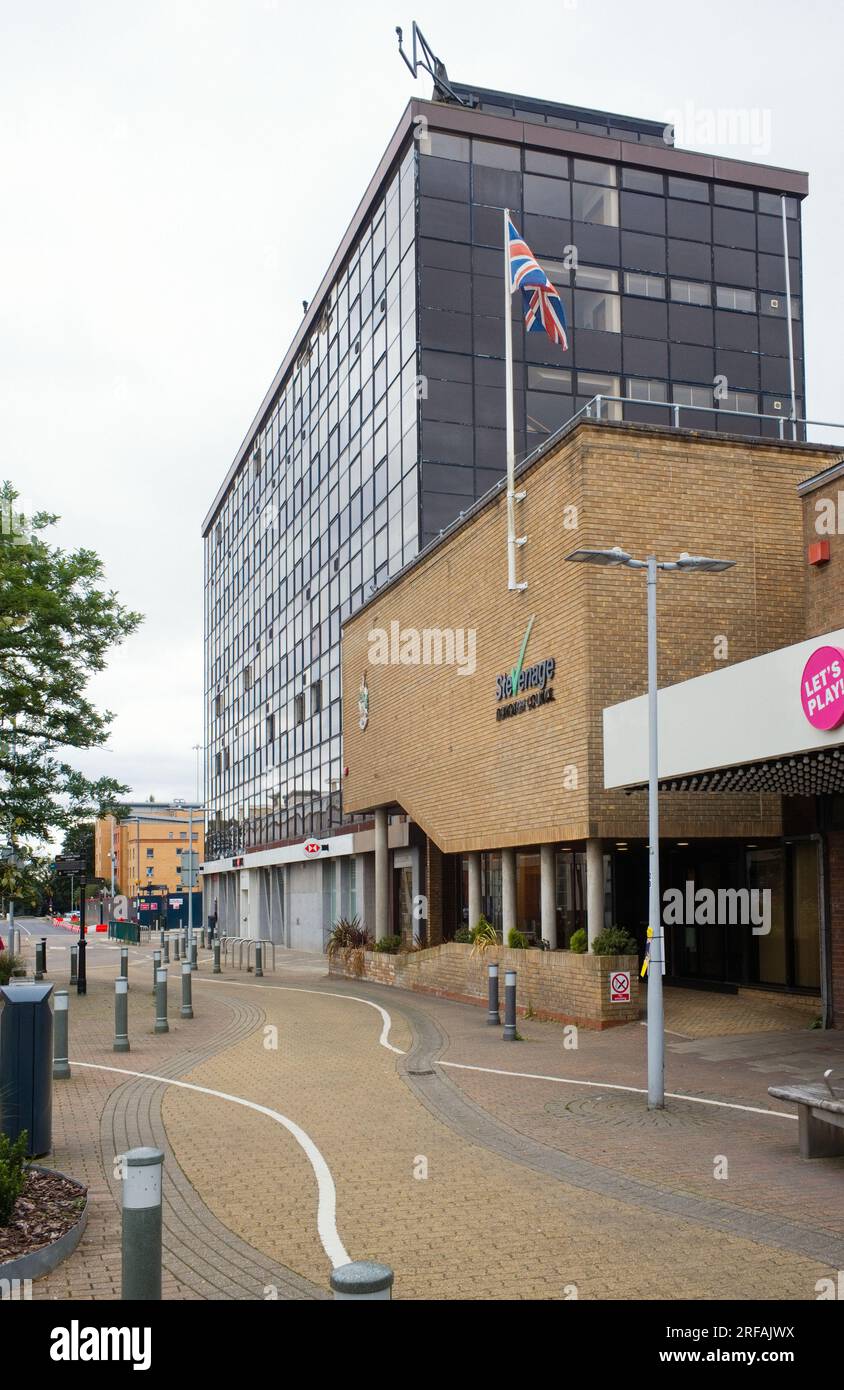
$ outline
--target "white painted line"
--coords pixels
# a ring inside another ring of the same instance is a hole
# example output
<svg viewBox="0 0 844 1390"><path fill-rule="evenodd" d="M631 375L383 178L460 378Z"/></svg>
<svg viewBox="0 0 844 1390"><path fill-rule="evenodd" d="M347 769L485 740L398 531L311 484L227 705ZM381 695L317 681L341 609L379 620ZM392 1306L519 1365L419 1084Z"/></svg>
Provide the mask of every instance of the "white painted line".
<svg viewBox="0 0 844 1390"><path fill-rule="evenodd" d="M336 1226L336 1190L331 1172L320 1151L307 1133L280 1112L241 1097L172 1078L87 1062L80 1062L73 1059L71 1066L95 1069L186 1089L237 1104L270 1118L287 1129L304 1151L313 1169L318 1188L317 1228L320 1240L333 1268L349 1263L351 1259L341 1241Z"/></svg>
<svg viewBox="0 0 844 1390"><path fill-rule="evenodd" d="M647 1089L594 1080L572 1079L549 1075L515 1072L502 1069L484 1067L447 1061L438 1061L434 1065L490 1074L552 1082L568 1085L591 1087L595 1089L623 1091L638 1094L647 1094ZM771 1116L796 1122L797 1116L789 1113L735 1103L730 1103L678 1093L665 1092L667 1098L684 1100L688 1102Z"/></svg>
<svg viewBox="0 0 844 1390"><path fill-rule="evenodd" d="M376 1010L381 1016L383 1024L379 1044L397 1055L406 1055L403 1050L392 1045L388 1040L392 1025L391 1015L383 1007L372 1001L359 997L323 990L277 985L259 985L255 982L194 976L194 983L206 983L219 985L228 984L259 989L270 989L313 994L334 999L343 999L363 1004Z"/></svg>

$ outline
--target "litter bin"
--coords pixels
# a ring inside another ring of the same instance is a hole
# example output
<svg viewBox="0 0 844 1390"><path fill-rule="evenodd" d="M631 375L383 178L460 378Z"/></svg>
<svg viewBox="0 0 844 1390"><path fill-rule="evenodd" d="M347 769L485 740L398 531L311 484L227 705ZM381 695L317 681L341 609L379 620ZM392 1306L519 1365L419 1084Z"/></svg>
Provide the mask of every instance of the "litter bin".
<svg viewBox="0 0 844 1390"><path fill-rule="evenodd" d="M47 1153L51 1150L53 1038L53 1018L49 1001L53 984L11 983L0 988L0 1131L13 1140L25 1129L28 1134L27 1155L33 1157Z"/></svg>

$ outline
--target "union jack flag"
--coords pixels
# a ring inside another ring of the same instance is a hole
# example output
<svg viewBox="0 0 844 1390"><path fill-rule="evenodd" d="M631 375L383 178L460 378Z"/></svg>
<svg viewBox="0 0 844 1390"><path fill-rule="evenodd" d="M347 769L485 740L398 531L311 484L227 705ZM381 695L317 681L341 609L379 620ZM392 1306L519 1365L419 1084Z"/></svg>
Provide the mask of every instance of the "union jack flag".
<svg viewBox="0 0 844 1390"><path fill-rule="evenodd" d="M568 350L567 325L564 305L557 291L525 242L520 236L509 216L507 222L507 249L511 293L521 288L523 295L526 331L531 332L546 332L550 339L561 346L564 350Z"/></svg>

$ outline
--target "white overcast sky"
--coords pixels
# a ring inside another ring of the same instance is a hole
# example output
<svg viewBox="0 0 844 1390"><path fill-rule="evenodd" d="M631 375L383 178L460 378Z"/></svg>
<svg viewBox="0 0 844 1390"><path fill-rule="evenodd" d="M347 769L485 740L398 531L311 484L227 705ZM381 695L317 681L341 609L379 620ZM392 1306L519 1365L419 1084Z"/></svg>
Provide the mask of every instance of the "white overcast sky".
<svg viewBox="0 0 844 1390"><path fill-rule="evenodd" d="M201 521L312 296L409 97L431 95L426 74L415 83L397 55L394 27L416 19L455 80L654 119L680 112L751 112L770 147L762 150L686 140L693 147L810 171L811 192L804 209L808 408L814 418L844 420L840 386L842 295L839 273L842 226L841 94L842 8L836 0L714 0L694 6L663 0L560 0L515 11L502 1L429 0L416 11L373 0L362 6L281 0L0 0L0 438L3 467L28 504L61 513L57 540L96 548L122 601L146 613L146 622L91 687L98 701L117 713L107 750L84 758L86 771L118 776L139 796L194 796L194 745L202 739L202 588Z"/></svg>

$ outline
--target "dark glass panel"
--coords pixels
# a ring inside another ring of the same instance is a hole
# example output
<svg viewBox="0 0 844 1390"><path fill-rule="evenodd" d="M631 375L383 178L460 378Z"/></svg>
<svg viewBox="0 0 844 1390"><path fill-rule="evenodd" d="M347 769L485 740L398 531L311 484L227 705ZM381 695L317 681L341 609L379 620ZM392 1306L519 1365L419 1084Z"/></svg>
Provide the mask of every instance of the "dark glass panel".
<svg viewBox="0 0 844 1390"><path fill-rule="evenodd" d="M665 198L655 198L633 193L621 192L621 224L624 229L636 232L664 234L666 225Z"/></svg>

